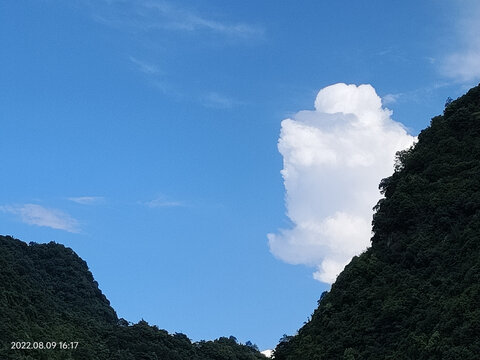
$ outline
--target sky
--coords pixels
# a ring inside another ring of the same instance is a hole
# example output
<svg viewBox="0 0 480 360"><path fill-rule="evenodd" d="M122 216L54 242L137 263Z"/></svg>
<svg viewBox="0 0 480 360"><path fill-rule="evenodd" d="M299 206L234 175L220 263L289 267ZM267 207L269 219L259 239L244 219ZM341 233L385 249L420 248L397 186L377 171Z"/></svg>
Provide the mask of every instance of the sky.
<svg viewBox="0 0 480 360"><path fill-rule="evenodd" d="M253 1L73 0L1 1L0 6L0 144L2 179L0 190L0 233L39 243L54 241L72 248L86 263L119 316L135 323L143 319L172 333L183 332L194 341L233 335L241 342L251 341L263 349L274 348L283 334L294 334L311 315L322 292L327 290L343 266L369 246L372 209L380 197L377 184L392 173L395 152L411 145L433 116L441 114L447 97L457 98L480 81L480 6L474 1L433 0L392 2L378 1Z"/></svg>

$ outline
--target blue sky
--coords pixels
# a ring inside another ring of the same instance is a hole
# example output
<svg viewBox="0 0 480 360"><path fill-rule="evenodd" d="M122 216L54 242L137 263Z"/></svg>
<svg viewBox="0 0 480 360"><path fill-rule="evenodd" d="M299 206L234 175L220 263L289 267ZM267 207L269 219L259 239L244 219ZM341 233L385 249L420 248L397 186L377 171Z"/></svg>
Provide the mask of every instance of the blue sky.
<svg viewBox="0 0 480 360"><path fill-rule="evenodd" d="M319 139L340 139L344 147L336 147L337 141L322 143L338 157L353 148L373 158L386 145L380 141L382 131L402 124L410 135L400 130L391 138L409 140L442 111L446 97L457 98L480 80L479 6L473 1L405 1L398 3L379 1L251 1L233 2L215 1L105 0L45 1L3 1L0 6L0 104L2 183L0 190L0 232L28 241L64 243L84 258L119 316L135 322L142 318L171 332L184 332L194 340L234 335L242 342L251 341L263 348L273 348L284 333L293 334L311 314L322 291L330 287L319 266L331 253L352 256L334 240L327 246L310 247L308 238L301 245L284 234L294 234L308 216L308 209L325 211L325 218L311 220L317 225L326 219L341 219L356 225L354 215L335 207L358 195L320 181L325 175L346 187L351 182L376 186L380 179L343 167L331 173L303 166L299 174L310 182L290 184L282 168L299 168L298 157L288 157L306 149L301 136L315 134L307 150L315 153ZM363 118L363 99L351 111L344 90L369 101L383 123L378 129L367 126L361 134L342 135L338 125ZM318 91L335 83L369 84L373 87L330 87L317 98ZM352 115L332 115L339 101ZM335 133L317 124L331 118ZM394 112L384 116L376 100Z"/></svg>

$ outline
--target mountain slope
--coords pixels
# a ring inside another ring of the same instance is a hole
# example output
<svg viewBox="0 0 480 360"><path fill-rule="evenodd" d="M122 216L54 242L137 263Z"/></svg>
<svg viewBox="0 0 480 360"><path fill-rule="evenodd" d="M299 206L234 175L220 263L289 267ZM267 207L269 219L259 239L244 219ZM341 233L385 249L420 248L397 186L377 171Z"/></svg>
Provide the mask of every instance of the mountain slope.
<svg viewBox="0 0 480 360"><path fill-rule="evenodd" d="M25 243L8 236L0 236L0 359L50 360L59 359L100 360L115 359L122 360L145 359L180 360L245 360L266 359L255 347L238 344L234 337L192 343L185 334L171 334L143 321L133 325L123 319L119 319L106 298L99 289L85 262L70 249L52 242L48 244ZM38 349L33 347L47 346L47 343L55 342L55 349Z"/></svg>
<svg viewBox="0 0 480 360"><path fill-rule="evenodd" d="M447 106L443 115L433 118L430 127L422 131L416 146L399 154L394 174L380 183L380 188L386 197L377 204L373 222L372 246L365 252L351 261L332 286L331 291L323 294L310 321L301 328L297 336L284 338L275 351L276 359L329 359L477 359L480 352L480 247L480 87L475 87L462 97Z"/></svg>

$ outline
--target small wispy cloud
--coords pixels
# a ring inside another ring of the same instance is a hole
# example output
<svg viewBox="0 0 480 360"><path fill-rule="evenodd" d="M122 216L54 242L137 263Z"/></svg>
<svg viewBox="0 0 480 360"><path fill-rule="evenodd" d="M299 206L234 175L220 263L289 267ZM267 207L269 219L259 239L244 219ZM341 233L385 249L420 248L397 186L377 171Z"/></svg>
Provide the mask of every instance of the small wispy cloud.
<svg viewBox="0 0 480 360"><path fill-rule="evenodd" d="M402 102L410 102L410 103L414 102L418 103L423 102L428 98L430 98L436 94L438 90L452 85L448 82L438 82L438 81L432 84L418 88L396 93L392 93L384 95L381 99L384 106Z"/></svg>
<svg viewBox="0 0 480 360"><path fill-rule="evenodd" d="M154 30L164 30L188 32L195 32L206 31L224 36L240 38L263 38L265 33L262 27L244 23L232 23L227 21L223 21L202 15L196 11L182 7L167 1L136 0L128 1L119 1L105 0L102 2L98 1L84 0L94 11L94 19L99 22L109 26L118 28L121 27L133 29L137 32L140 31L146 32Z"/></svg>
<svg viewBox="0 0 480 360"><path fill-rule="evenodd" d="M388 94L382 97L382 103L383 105L387 105L392 104L397 102L398 100L402 95L401 93L396 93L398 94Z"/></svg>
<svg viewBox="0 0 480 360"><path fill-rule="evenodd" d="M105 202L105 198L104 197L96 196L83 196L81 197L72 197L66 198L70 201L83 205L95 205L100 204Z"/></svg>
<svg viewBox="0 0 480 360"><path fill-rule="evenodd" d="M480 23L478 20L480 16L480 3L476 0L465 0L453 2L453 5L459 6L460 14L456 20L455 45L454 50L448 53L439 63L439 68L442 74L447 77L453 79L457 82L466 83L480 80Z"/></svg>
<svg viewBox="0 0 480 360"><path fill-rule="evenodd" d="M141 1L137 3L139 7L149 10L155 10L154 18L149 11L152 20L156 18L157 22L152 24L153 28L157 26L163 28L172 30L191 31L207 30L212 32L230 36L243 37L263 37L264 33L263 29L259 27L243 23L238 23L234 24L216 20L202 16L194 12L174 5L165 1L151 2L153 1ZM147 12L140 12L146 17Z"/></svg>
<svg viewBox="0 0 480 360"><path fill-rule="evenodd" d="M385 47L377 51L372 53L371 56L376 57L383 57L393 62L408 62L409 60L408 56L403 52L401 48L402 47L390 45L392 46Z"/></svg>
<svg viewBox="0 0 480 360"><path fill-rule="evenodd" d="M0 206L0 211L18 216L22 222L29 225L33 225L52 228L55 229L62 230L73 233L77 233L80 231L78 221L62 211L57 209L46 208L36 204L24 204L22 205L6 205Z"/></svg>
<svg viewBox="0 0 480 360"><path fill-rule="evenodd" d="M451 54L447 57L442 65L442 70L445 75L449 77L457 80L461 82L468 82L473 81L480 78L480 48L478 49L470 49L465 52L460 52Z"/></svg>
<svg viewBox="0 0 480 360"><path fill-rule="evenodd" d="M220 109L228 109L236 106L241 104L241 102L234 99L230 97L220 94L216 92L210 92L202 96L201 99L202 104L206 107Z"/></svg>
<svg viewBox="0 0 480 360"><path fill-rule="evenodd" d="M162 196L161 196L152 200L142 203L148 207L153 208L178 207L183 207L187 205L184 202L178 201L169 200Z"/></svg>
<svg viewBox="0 0 480 360"><path fill-rule="evenodd" d="M138 59L138 58L131 56L130 55L129 59L136 67L138 70L146 74L151 75L158 75L160 72L159 68L155 65Z"/></svg>

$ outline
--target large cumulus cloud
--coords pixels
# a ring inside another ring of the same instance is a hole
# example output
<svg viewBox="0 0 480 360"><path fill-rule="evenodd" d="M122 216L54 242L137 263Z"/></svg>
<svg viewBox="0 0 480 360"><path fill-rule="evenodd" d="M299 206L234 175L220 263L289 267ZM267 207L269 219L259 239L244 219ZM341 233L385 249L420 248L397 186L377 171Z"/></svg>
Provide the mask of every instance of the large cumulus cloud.
<svg viewBox="0 0 480 360"><path fill-rule="evenodd" d="M314 278L323 282L332 283L352 257L368 247L371 234L372 209L380 197L378 186L379 181L392 173L395 153L412 145L414 137L408 134L401 124L391 119L392 112L382 107L381 100L371 85L348 85L342 83L323 88L317 95L314 111L301 111L293 117L282 121L278 148L284 159L282 174L286 191L286 202L287 214L294 225L289 229L280 229L277 233L268 234L270 250L279 259L292 264L303 264L316 267Z"/></svg>

